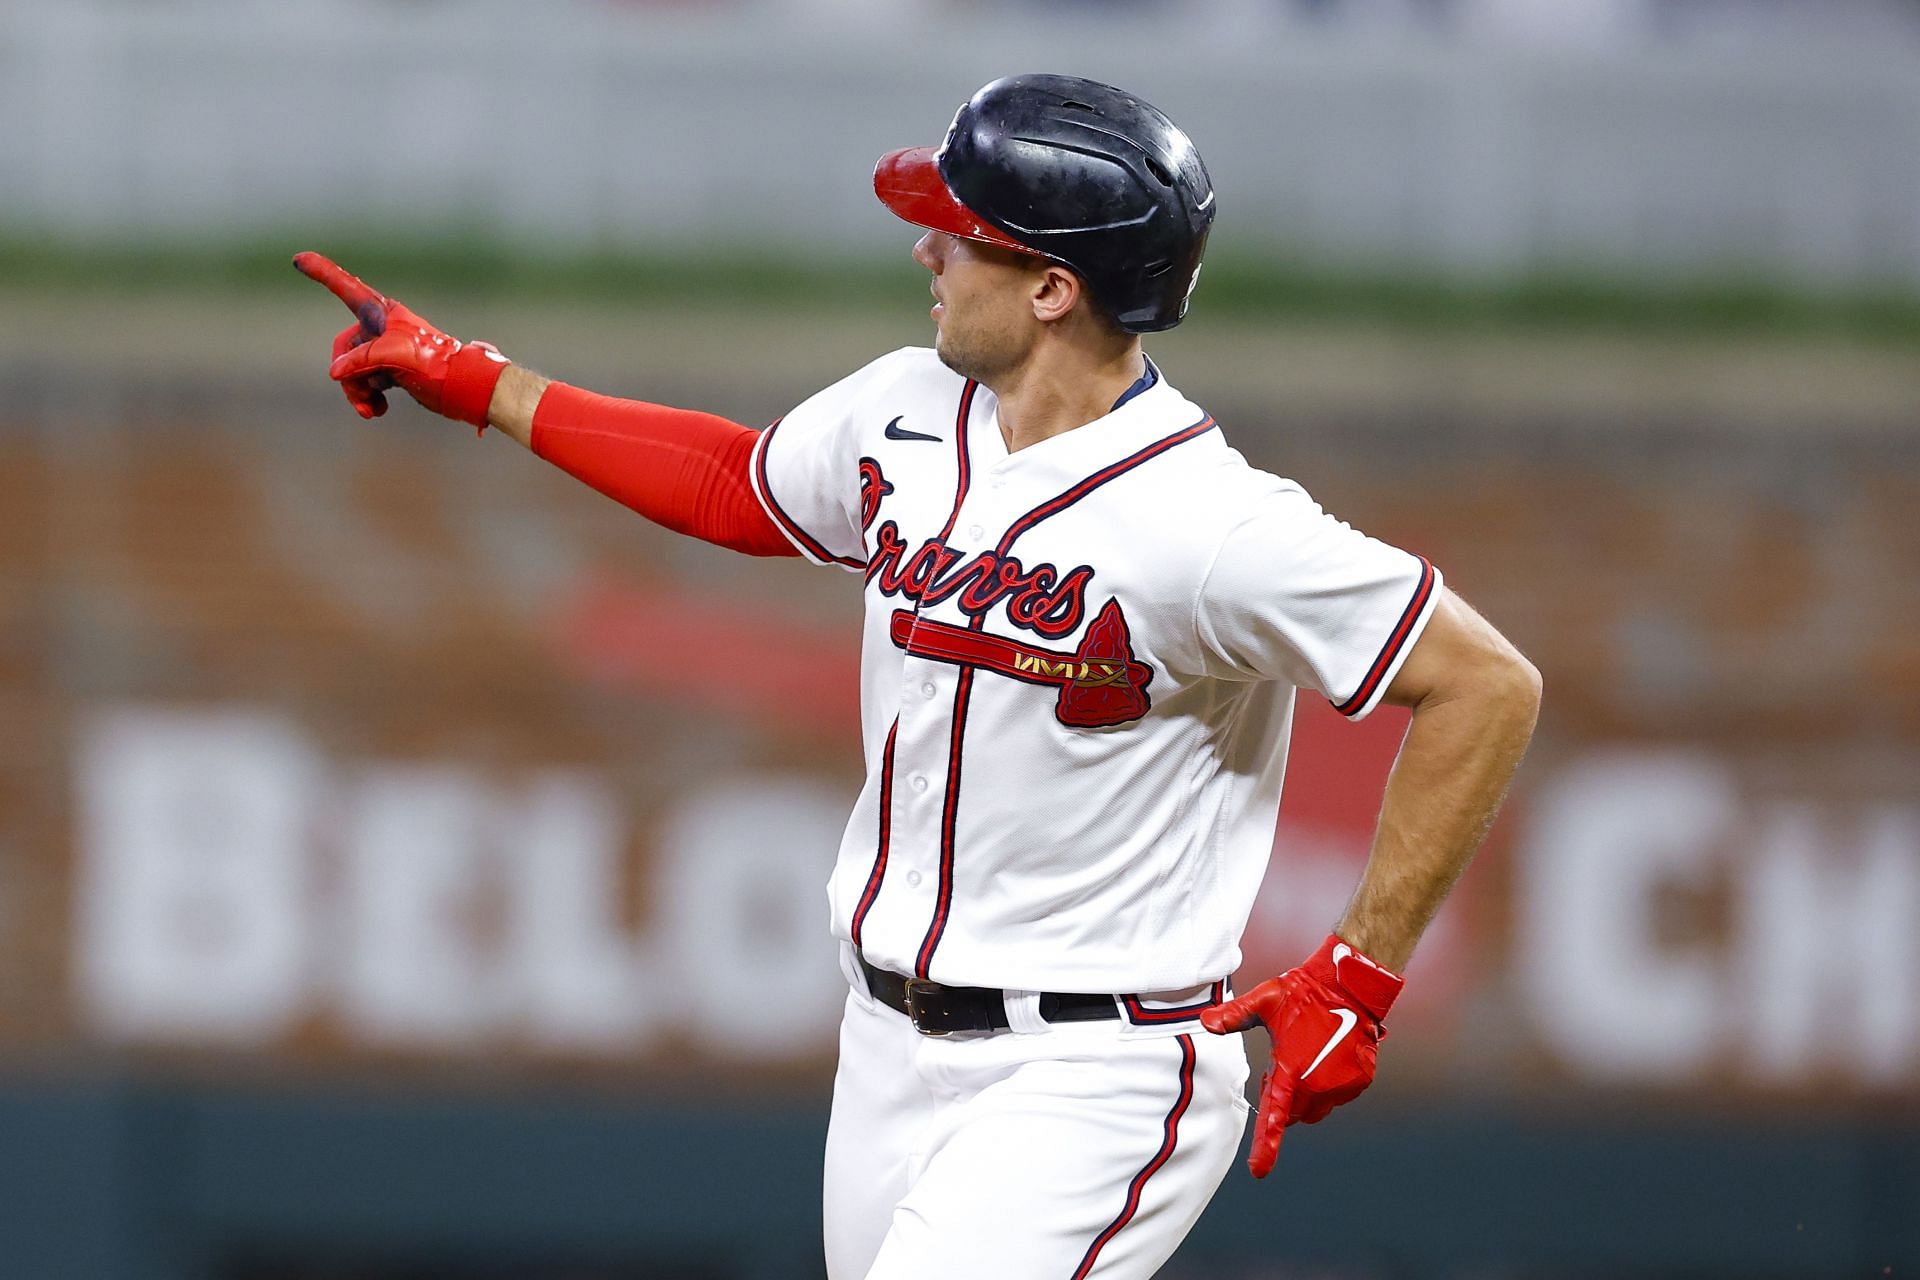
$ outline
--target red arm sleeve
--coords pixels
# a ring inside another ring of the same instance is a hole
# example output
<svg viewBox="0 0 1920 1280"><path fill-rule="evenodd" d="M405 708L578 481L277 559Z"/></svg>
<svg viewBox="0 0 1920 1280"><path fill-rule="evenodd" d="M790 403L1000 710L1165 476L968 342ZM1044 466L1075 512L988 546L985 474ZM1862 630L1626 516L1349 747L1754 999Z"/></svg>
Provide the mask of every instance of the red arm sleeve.
<svg viewBox="0 0 1920 1280"><path fill-rule="evenodd" d="M796 556L800 554L769 517L753 493L748 470L757 432L716 415L602 396L555 381L543 393L534 416L531 440L533 452L604 494L669 529L751 555Z"/></svg>

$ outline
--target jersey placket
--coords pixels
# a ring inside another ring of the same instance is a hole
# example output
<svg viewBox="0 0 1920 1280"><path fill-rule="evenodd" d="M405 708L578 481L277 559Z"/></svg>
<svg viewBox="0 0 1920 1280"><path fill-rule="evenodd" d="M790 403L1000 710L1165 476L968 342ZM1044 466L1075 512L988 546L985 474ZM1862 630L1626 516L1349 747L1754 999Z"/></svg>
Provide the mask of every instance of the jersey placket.
<svg viewBox="0 0 1920 1280"><path fill-rule="evenodd" d="M929 785L914 784L914 789L935 802L928 807L933 826L915 846L916 852L931 864L922 874L921 889L931 888L931 902L922 904L927 925L913 956L913 974L928 979L932 958L952 912L961 796L965 779L967 722L980 673L974 666L959 666L906 654L907 669L924 676L943 696L949 688L952 697L938 696L921 702L929 720L929 736L938 740L927 759L939 761L938 770L928 769ZM996 519L998 475L970 491L955 512L955 529L947 540L960 565L993 546L1005 520ZM916 615L954 625L978 628L986 614L971 614L961 605L962 592L916 610Z"/></svg>
<svg viewBox="0 0 1920 1280"><path fill-rule="evenodd" d="M934 908L929 896L939 893L938 858L940 819L946 790L934 784L947 778L957 735L951 732L954 710L965 707L966 691L956 687L960 675L942 664L903 654L899 710L883 747L879 785L875 859L851 920L852 941L859 949L866 947L869 918L886 890L888 913L901 912L904 920L921 918ZM956 413L954 499L936 541L951 546L975 489L976 451L972 421L978 383L966 383Z"/></svg>

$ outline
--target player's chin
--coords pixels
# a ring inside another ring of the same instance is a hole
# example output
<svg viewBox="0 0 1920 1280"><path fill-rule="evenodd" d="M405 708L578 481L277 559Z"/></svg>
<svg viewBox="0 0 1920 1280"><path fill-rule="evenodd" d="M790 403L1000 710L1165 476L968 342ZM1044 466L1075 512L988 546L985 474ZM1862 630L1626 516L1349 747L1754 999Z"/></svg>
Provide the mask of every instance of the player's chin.
<svg viewBox="0 0 1920 1280"><path fill-rule="evenodd" d="M985 371L970 353L947 340L947 335L943 332L936 337L935 347L936 355L947 368L965 378L978 381L984 380Z"/></svg>
<svg viewBox="0 0 1920 1280"><path fill-rule="evenodd" d="M966 378L986 382L1007 367L1009 353L992 340L993 335L981 332L978 328L963 329L952 324L949 317L937 330L935 350L939 358L948 368Z"/></svg>
<svg viewBox="0 0 1920 1280"><path fill-rule="evenodd" d="M934 342L934 347L937 357L950 369L967 377L966 371L962 366L964 360L957 355L947 329L942 325L937 324Z"/></svg>

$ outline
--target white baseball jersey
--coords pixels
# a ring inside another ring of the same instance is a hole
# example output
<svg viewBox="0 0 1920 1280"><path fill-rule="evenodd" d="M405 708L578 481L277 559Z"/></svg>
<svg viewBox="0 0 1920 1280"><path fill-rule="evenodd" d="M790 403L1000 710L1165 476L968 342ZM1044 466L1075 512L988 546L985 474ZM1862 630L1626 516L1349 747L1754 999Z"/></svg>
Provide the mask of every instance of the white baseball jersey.
<svg viewBox="0 0 1920 1280"><path fill-rule="evenodd" d="M1185 1025L1240 962L1239 942L1272 847L1296 688L1316 691L1356 720L1372 710L1433 611L1441 577L1428 561L1363 535L1323 512L1298 485L1249 466L1208 415L1152 371L1102 419L1009 454L991 392L945 368L932 350L911 347L886 356L808 399L760 436L752 463L757 495L804 555L865 574L862 711L867 778L846 830L829 890L834 930L878 966L948 984L1049 991L1164 994L1200 988L1198 1003L1127 1000L1135 1026Z"/></svg>

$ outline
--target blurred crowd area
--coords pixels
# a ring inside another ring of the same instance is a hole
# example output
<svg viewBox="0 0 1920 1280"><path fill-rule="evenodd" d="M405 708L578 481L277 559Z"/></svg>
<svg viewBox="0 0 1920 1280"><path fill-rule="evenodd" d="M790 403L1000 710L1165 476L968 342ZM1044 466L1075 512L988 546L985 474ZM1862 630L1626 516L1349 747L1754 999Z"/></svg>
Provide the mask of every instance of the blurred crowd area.
<svg viewBox="0 0 1920 1280"><path fill-rule="evenodd" d="M180 388L161 375L16 395L4 428L4 696L17 729L0 772L0 840L12 867L2 963L60 981L9 984L0 1027L15 1046L101 1042L352 1063L388 1056L668 1075L768 1067L823 1085L840 979L822 926L821 883L857 780L855 581L786 561L754 562L674 538L495 439L473 441L409 410L368 428L291 370L264 384ZM1581 408L1431 412L1287 397L1287 368L1308 340L1271 331L1272 395L1209 385L1203 321L1162 359L1255 463L1301 480L1343 519L1427 555L1547 673L1551 695L1534 753L1491 847L1423 951L1396 1042L1396 1088L1446 1091L1466 1077L1576 1102L1596 1086L1796 1093L1877 1106L1920 1082L1920 817L1910 785L1920 758L1920 477L1913 434L1871 414L1739 424L1672 405L1618 420ZM1403 718L1349 727L1312 700L1303 709L1274 868L1249 936L1248 983L1313 943L1351 888ZM676 400L766 422L806 393L808 384L725 375L726 356L667 373ZM713 1012L729 997L776 991L787 1014L746 1034ZM276 303L274 340L292 353L325 337L330 299L313 297L308 328ZM766 305L691 319L711 342L782 317ZM1867 985L1810 961L1840 933L1880 977ZM822 382L865 357L863 323L823 344ZM1897 356L1852 372L1903 386ZM605 378L646 386L645 355Z"/></svg>
<svg viewBox="0 0 1920 1280"><path fill-rule="evenodd" d="M669 536L512 447L401 407L374 425L353 418L317 370L334 303L297 293L173 299L169 336L122 334L127 365L9 367L0 430L0 638L0 1120L25 1168L58 1143L75 1153L0 1221L37 1258L103 1233L84 1270L42 1275L399 1277L810 1277L818 1134L841 992L820 889L858 774L854 685L856 578L790 561L755 562ZM1911 783L1920 754L1915 440L1907 419L1879 411L1911 384L1904 351L1844 346L1831 412L1739 412L1723 363L1612 336L1395 338L1426 396L1368 396L1392 364L1368 327L1210 323L1149 346L1254 461L1299 479L1343 518L1429 555L1547 674L1547 713L1504 820L1421 948L1379 1083L1350 1118L1290 1139L1282 1187L1235 1177L1174 1274L1297 1275L1843 1275L1861 1257L1903 1257L1920 1065L1920 817ZM731 353L781 341L831 378L887 342L925 341L917 304L872 316L770 303L688 310L468 297L446 319L587 384L770 421L814 384L773 357L743 372ZM1243 985L1295 961L1337 916L1357 872L1403 719L1385 711L1358 727L1305 700L1270 876L1249 928ZM1595 360L1644 386L1620 413L1544 389L1499 409L1529 369ZM1827 384L1837 357L1817 340L1732 340L1792 384ZM1362 1251L1341 1227L1340 1188L1363 1180L1402 1207ZM96 1195L164 1224L171 1255L122 1223L60 1215L27 1232L33 1204L88 1205ZM197 348L216 313L248 333L249 369L224 374ZM567 340L583 324L633 335L631 353L596 357ZM1278 1262L1266 1262L1275 1194L1300 1208ZM769 1224L745 1238L716 1207L749 1193ZM102 307L141 317L154 302L65 303L97 334ZM1269 389L1255 394L1238 352L1264 351ZM58 339L57 302L42 302L31 324Z"/></svg>
<svg viewBox="0 0 1920 1280"><path fill-rule="evenodd" d="M0 6L0 462L0 1276L110 1280L816 1276L818 1140L843 992L822 887L861 770L855 701L858 579L791 561L755 562L670 536L511 447L400 406L377 424L356 420L322 374L339 307L277 260L295 249L363 246L409 306L570 382L764 422L879 353L931 340L907 233L873 202L865 175L882 149L935 139L958 100L992 75L1044 65L1133 86L1187 123L1212 166L1223 212L1189 323L1147 349L1255 463L1299 480L1336 515L1429 557L1541 667L1546 711L1504 817L1422 947L1368 1099L1288 1143L1279 1189L1235 1176L1170 1276L1902 1275L1920 1252L1920 454L1920 7L1884 2L1317 2L555 4L126 5ZM1336 919L1359 871L1404 714L1351 724L1304 698L1271 870L1248 928L1242 986L1296 962ZM1393 1209L1356 1221L1352 1185Z"/></svg>

